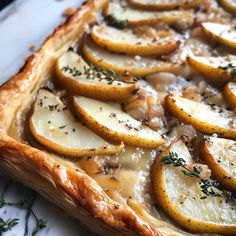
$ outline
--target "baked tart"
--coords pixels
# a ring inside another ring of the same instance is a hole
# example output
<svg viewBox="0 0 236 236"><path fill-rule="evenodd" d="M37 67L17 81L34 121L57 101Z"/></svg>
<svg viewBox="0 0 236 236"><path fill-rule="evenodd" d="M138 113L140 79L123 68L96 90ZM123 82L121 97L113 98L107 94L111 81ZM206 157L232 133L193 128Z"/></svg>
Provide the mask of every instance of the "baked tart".
<svg viewBox="0 0 236 236"><path fill-rule="evenodd" d="M236 235L236 202L235 198L236 184L236 54L235 1L193 0L141 1L137 0L117 1L89 0L78 9L46 39L39 51L32 54L18 74L9 79L0 89L0 173L22 183L35 190L44 197L64 210L100 235L178 236L183 235L219 235L223 234Z"/></svg>

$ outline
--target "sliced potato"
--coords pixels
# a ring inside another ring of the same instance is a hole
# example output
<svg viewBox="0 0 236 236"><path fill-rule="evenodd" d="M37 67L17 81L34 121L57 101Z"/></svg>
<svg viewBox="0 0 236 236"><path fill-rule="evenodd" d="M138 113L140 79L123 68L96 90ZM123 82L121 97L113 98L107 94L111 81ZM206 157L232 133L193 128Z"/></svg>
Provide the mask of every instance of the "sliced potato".
<svg viewBox="0 0 236 236"><path fill-rule="evenodd" d="M219 0L220 4L227 10L232 13L236 14L236 1L234 0Z"/></svg>
<svg viewBox="0 0 236 236"><path fill-rule="evenodd" d="M234 27L230 25L217 23L205 22L207 23L202 23L203 31L209 36L213 39L223 44L232 48L236 49L236 31Z"/></svg>
<svg viewBox="0 0 236 236"><path fill-rule="evenodd" d="M143 147L150 148L154 148L162 145L165 141L159 133L152 130L148 127L144 125L140 122L134 119L126 113L122 111L119 104L110 104L100 101L84 97L74 97L73 100L74 110L92 130L100 135L116 142L123 142L127 144Z"/></svg>
<svg viewBox="0 0 236 236"><path fill-rule="evenodd" d="M41 89L34 105L34 111L30 119L30 129L33 135L37 141L47 147L51 150L63 155L74 157L78 157L88 155L95 155L99 154L103 155L110 154L114 154L118 152L123 148L123 144L116 146L110 144L98 136L86 127L75 118L65 106L60 99L60 98L47 90Z"/></svg>
<svg viewBox="0 0 236 236"><path fill-rule="evenodd" d="M131 83L127 83L120 81L116 80L116 75L110 71L103 70L100 68L93 67L87 64L79 55L72 51L68 51L62 56L58 60L56 64L56 71L58 78L65 87L73 92L81 95L104 100L123 100L127 99L135 93L139 88L139 84L135 82Z"/></svg>
<svg viewBox="0 0 236 236"><path fill-rule="evenodd" d="M223 93L225 98L230 106L234 109L236 108L236 83L231 82L229 83L225 86L224 91Z"/></svg>
<svg viewBox="0 0 236 236"><path fill-rule="evenodd" d="M214 84L223 85L232 79L235 79L236 75L235 71L236 67L236 56L230 55L231 56L219 57L209 57L191 56L187 58L189 65L202 74L207 78Z"/></svg>
<svg viewBox="0 0 236 236"><path fill-rule="evenodd" d="M129 0L128 2L134 7L146 10L171 10L179 8L182 8L187 9L199 7L199 3L200 4L204 1L202 0L176 0L164 0L166 1L160 0L155 1L151 0Z"/></svg>
<svg viewBox="0 0 236 236"><path fill-rule="evenodd" d="M128 72L136 76L143 76L157 72L170 70L174 64L155 59L147 58L136 56L132 56L116 54L110 52L106 50L95 45L91 40L87 40L83 47L83 52L87 60L94 64L103 68L113 70L119 73L123 73Z"/></svg>
<svg viewBox="0 0 236 236"><path fill-rule="evenodd" d="M171 164L164 164L163 157L173 154L185 161L186 166L193 164L193 160L184 142L181 139L176 141L162 153L162 155L155 159L152 170L152 181L154 190L154 194L157 202L166 212L170 216L179 224L190 231L206 233L219 233L235 235L236 233L236 205L235 201L230 201L223 193L223 192L214 187L210 187L214 193L219 194L218 196L208 195L202 192L201 186L202 182L198 178L185 175L182 171L187 171L182 167L178 167Z"/></svg>
<svg viewBox="0 0 236 236"><path fill-rule="evenodd" d="M159 24L159 23L171 25L178 23L176 22L181 22L184 18L188 23L188 25L192 25L194 21L194 16L192 11L190 10L175 10L171 11L155 12L145 11L133 8L128 5L123 6L119 1L110 1L106 8L104 12L106 16L111 16L117 21L122 22L126 22L130 25L134 25Z"/></svg>
<svg viewBox="0 0 236 236"><path fill-rule="evenodd" d="M170 95L166 96L165 102L165 106L168 111L178 119L183 122L192 125L196 129L201 132L207 134L211 134L216 133L220 136L225 137L236 139L236 123L235 116L233 112L227 111L217 111L217 108L214 106L206 105L202 103L195 102L185 98L175 95Z"/></svg>
<svg viewBox="0 0 236 236"><path fill-rule="evenodd" d="M202 155L210 168L211 169L213 174L216 179L228 188L234 190L232 191L236 191L236 141L231 140L227 139L212 137L205 139L204 143L202 144L201 149Z"/></svg>
<svg viewBox="0 0 236 236"><path fill-rule="evenodd" d="M106 48L111 51L121 53L132 55L149 56L157 56L169 54L174 51L180 46L180 42L176 35L171 36L162 38L158 36L154 38L146 37L141 37L133 32L132 30L124 29L126 30L121 30L113 27L107 26L104 24L99 26L95 25L92 29L91 36L96 43L100 46Z"/></svg>

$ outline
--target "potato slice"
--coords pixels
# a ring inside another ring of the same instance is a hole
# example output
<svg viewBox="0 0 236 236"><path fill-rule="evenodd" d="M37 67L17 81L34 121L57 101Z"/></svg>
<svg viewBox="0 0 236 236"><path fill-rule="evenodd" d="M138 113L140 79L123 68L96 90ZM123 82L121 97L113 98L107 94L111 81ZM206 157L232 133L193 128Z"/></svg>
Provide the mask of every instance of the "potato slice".
<svg viewBox="0 0 236 236"><path fill-rule="evenodd" d="M134 119L126 113L122 111L120 105L116 104L110 104L100 101L84 97L73 97L73 103L75 112L80 116L87 125L89 127L95 132L108 139L117 142L123 142L127 144L143 147L150 148L154 148L162 145L165 141L159 133L152 130L148 127L144 125L140 122Z"/></svg>
<svg viewBox="0 0 236 236"><path fill-rule="evenodd" d="M163 158L172 154L179 160L182 158L181 162L185 162L187 167L193 165L193 160L184 142L181 139L176 141L162 153L162 155L155 159L152 170L152 181L154 190L154 194L157 202L166 212L170 216L179 224L190 231L197 232L222 233L236 235L236 202L234 201L228 200L227 196L221 191L216 188L211 186L212 194L207 195L203 192L202 181L196 177L190 177L182 172L187 170L182 167L171 164L164 164ZM214 196L213 192L218 195Z"/></svg>
<svg viewBox="0 0 236 236"><path fill-rule="evenodd" d="M155 1L151 0L129 0L128 2L134 7L146 10L171 10L179 8L182 8L187 9L199 7L199 3L200 4L204 1L202 0L176 0L164 0L166 1L160 0Z"/></svg>
<svg viewBox="0 0 236 236"><path fill-rule="evenodd" d="M211 134L216 133L220 136L225 137L236 139L236 121L235 116L233 112L227 111L220 111L222 110L217 111L217 107L208 105L201 103L195 102L179 96L171 95L166 96L165 102L165 106L169 112L182 122L192 125L196 129L203 133L207 134Z"/></svg>
<svg viewBox="0 0 236 236"><path fill-rule="evenodd" d="M203 31L209 36L213 39L221 43L234 49L236 49L236 31L234 27L230 25L217 23L205 22L207 23L202 23Z"/></svg>
<svg viewBox="0 0 236 236"><path fill-rule="evenodd" d="M155 59L141 57L139 56L132 56L116 54L110 52L104 49L97 46L90 40L86 40L86 41L83 47L83 52L88 61L89 61L97 66L99 66L108 70L113 70L119 73L123 73L128 72L136 76L145 76L156 72L165 71L169 71L174 65L170 63Z"/></svg>
<svg viewBox="0 0 236 236"><path fill-rule="evenodd" d="M34 105L34 111L30 119L30 129L33 135L37 141L47 147L51 150L63 155L74 157L78 157L88 155L102 154L100 155L113 154L118 153L123 148L123 144L116 146L110 144L98 136L90 130L77 120L65 106L60 99L60 98L47 90L41 89Z"/></svg>
<svg viewBox="0 0 236 236"><path fill-rule="evenodd" d="M213 174L216 179L228 188L234 190L232 191L236 191L236 141L231 140L227 139L212 137L206 139L205 140L201 147L201 151L202 155L210 168L211 168Z"/></svg>
<svg viewBox="0 0 236 236"><path fill-rule="evenodd" d="M219 0L220 4L227 10L232 13L236 14L236 1L234 0Z"/></svg>
<svg viewBox="0 0 236 236"><path fill-rule="evenodd" d="M110 16L118 22L126 22L130 25L144 25L149 24L153 25L161 23L163 24L172 25L177 23L178 22L182 22L184 18L188 23L188 25L192 25L194 21L194 16L192 11L190 10L175 10L171 11L155 12L145 11L133 8L128 5L123 5L118 1L110 1L106 8L104 12L106 16Z"/></svg>
<svg viewBox="0 0 236 236"><path fill-rule="evenodd" d="M224 91L223 93L226 100L230 106L234 109L236 108L236 83L231 82L229 83L225 86Z"/></svg>
<svg viewBox="0 0 236 236"><path fill-rule="evenodd" d="M126 83L121 81L116 80L116 75L111 71L104 70L100 68L94 67L87 64L79 55L72 51L68 51L62 56L58 60L56 64L56 71L58 78L65 87L73 92L81 95L104 100L123 100L127 99L132 95L137 92L139 88L139 84L135 82Z"/></svg>
<svg viewBox="0 0 236 236"><path fill-rule="evenodd" d="M123 30L118 29L113 27L107 26L104 24L99 26L95 25L92 29L91 36L96 43L100 46L106 48L111 51L121 53L132 55L149 56L156 56L165 55L169 54L174 51L178 48L180 44L180 40L178 39L177 35L172 35L168 37L164 37L162 38L158 36L154 38L146 37L141 37L137 35L130 30L127 29Z"/></svg>
<svg viewBox="0 0 236 236"><path fill-rule="evenodd" d="M223 85L228 82L228 81L236 78L236 56L230 55L231 56L219 57L209 57L191 56L187 58L187 60L190 66L202 74L207 78L208 78L211 83L218 85Z"/></svg>

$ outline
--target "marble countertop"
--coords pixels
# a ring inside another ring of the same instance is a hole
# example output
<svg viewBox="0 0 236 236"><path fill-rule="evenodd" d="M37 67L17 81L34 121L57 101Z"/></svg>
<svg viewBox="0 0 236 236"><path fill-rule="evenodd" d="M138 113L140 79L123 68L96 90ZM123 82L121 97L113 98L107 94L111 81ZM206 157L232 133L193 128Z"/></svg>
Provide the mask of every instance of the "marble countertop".
<svg viewBox="0 0 236 236"><path fill-rule="evenodd" d="M20 0L15 0L15 2L0 12L0 84L4 83L9 77L15 74L24 63L26 57L32 53L29 49L31 45L35 45L37 50L42 42L63 19L62 13L68 6L77 7L84 1L80 0ZM64 212L52 204L48 202L32 191L19 184L12 182L0 177L0 199L4 198L8 202L17 202L23 200L27 195L28 201L38 218L47 221L46 227L36 234L38 236L96 236L82 227L78 222L66 216ZM4 236L31 236L34 229L36 221L29 210L11 206L5 206L0 209L0 217L5 220L9 218L19 218L18 224L9 231L2 234Z"/></svg>

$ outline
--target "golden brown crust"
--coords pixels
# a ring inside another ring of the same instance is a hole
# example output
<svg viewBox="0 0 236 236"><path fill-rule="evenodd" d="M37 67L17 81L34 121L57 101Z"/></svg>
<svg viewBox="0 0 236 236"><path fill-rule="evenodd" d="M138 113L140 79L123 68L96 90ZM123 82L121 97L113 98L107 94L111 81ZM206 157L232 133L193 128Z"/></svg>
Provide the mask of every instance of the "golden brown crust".
<svg viewBox="0 0 236 236"><path fill-rule="evenodd" d="M0 92L0 150L1 154L0 161L0 168L3 175L8 176L34 189L51 201L55 203L85 224L89 225L93 224L93 230L102 235L136 235L150 236L161 235L154 227L150 226L139 217L135 213L132 209L127 206L119 205L107 196L100 186L90 177L81 171L62 165L49 155L37 149L17 141L10 137L7 133L12 123L18 116L17 112L21 113L24 108L32 102L38 89L50 76L54 62L61 55L74 43L78 40L78 36L82 34L87 24L92 23L95 19L95 12L107 1L103 0L90 0L80 8L63 24L56 28L53 34L46 39L39 51L32 54L27 60L24 66L17 75L14 76L1 87ZM13 120L8 117L14 117Z"/></svg>

